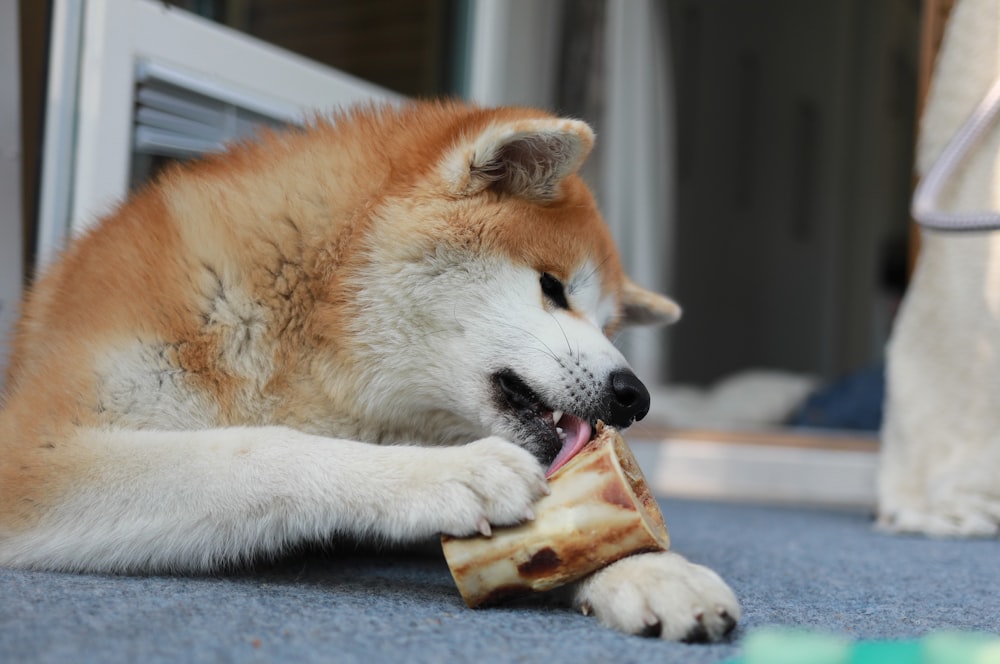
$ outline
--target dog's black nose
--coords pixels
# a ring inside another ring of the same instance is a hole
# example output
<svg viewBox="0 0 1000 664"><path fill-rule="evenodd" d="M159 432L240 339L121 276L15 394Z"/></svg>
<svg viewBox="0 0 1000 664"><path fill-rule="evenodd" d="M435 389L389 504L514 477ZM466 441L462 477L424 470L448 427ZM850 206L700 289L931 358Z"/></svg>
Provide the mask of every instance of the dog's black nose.
<svg viewBox="0 0 1000 664"><path fill-rule="evenodd" d="M624 428L641 419L647 414L650 404L650 396L648 391L641 381L629 370L617 370L612 373L609 379L610 385L609 424L616 427Z"/></svg>

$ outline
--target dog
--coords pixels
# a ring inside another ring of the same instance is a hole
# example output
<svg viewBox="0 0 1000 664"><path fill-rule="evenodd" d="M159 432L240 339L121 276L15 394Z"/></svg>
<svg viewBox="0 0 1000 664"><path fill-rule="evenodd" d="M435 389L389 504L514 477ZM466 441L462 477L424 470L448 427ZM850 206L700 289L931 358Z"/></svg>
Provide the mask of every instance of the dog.
<svg viewBox="0 0 1000 664"><path fill-rule="evenodd" d="M996 402L1000 387L1000 292L998 210L1000 203L1000 177L996 157L1000 149L1000 130L991 119L973 134L967 131L995 113L995 83L1000 73L1000 3L996 0L962 0L949 15L923 113L916 153L916 170L921 179L913 201L914 218L931 226L920 234L919 253L887 346L887 394L882 428L878 480L878 528L883 531L953 538L995 538L1000 536L1000 412Z"/></svg>
<svg viewBox="0 0 1000 664"><path fill-rule="evenodd" d="M463 536L531 519L533 503L547 492L546 477L590 440L597 419L624 428L649 410L649 393L608 338L624 325L673 322L681 312L674 301L639 287L624 275L611 236L577 170L593 145L593 131L583 122L520 108L485 109L451 101L353 108L298 130L265 133L220 155L172 167L76 239L27 296L15 335L0 423L0 564L13 567L115 573L210 570L279 554L293 545L341 537L406 544L444 533ZM637 555L611 565L565 591L568 602L614 629L681 640L717 640L732 631L741 609L730 588L714 572L669 552Z"/></svg>

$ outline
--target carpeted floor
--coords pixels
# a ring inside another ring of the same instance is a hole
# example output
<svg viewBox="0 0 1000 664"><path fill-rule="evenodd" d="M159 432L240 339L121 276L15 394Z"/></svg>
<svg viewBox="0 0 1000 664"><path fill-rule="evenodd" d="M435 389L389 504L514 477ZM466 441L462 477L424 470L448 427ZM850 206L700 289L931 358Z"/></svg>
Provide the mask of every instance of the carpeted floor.
<svg viewBox="0 0 1000 664"><path fill-rule="evenodd" d="M207 578L111 577L0 570L0 662L225 662L229 661L338 662L627 662L686 663L717 662L739 654L739 640L752 628L775 624L806 626L858 638L913 638L944 628L1000 632L1000 541L942 541L884 536L873 532L866 514L664 500L662 506L676 550L715 568L731 583L744 605L745 617L730 643L709 646L674 644L616 634L573 612L536 606L469 610L464 608L442 560L422 556L303 555L249 572Z"/></svg>

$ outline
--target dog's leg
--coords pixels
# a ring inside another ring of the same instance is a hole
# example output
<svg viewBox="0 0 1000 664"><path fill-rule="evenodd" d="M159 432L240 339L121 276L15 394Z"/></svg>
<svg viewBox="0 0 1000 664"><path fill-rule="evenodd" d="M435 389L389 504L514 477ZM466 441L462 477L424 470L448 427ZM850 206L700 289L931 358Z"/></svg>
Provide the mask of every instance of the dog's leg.
<svg viewBox="0 0 1000 664"><path fill-rule="evenodd" d="M0 564L71 570L199 570L279 552L291 544L339 535L396 542L424 538L440 532L464 535L530 519L530 505L548 490L540 464L528 452L499 438L488 438L463 446L434 448L403 446L387 447L310 435L281 427L166 432L162 431L83 430L51 450L48 490L31 496L33 517L19 527L0 526Z"/></svg>
<svg viewBox="0 0 1000 664"><path fill-rule="evenodd" d="M968 463L965 467L936 469L928 475L926 493L917 500L904 501L892 495L883 484L881 509L877 529L892 533L920 533L935 537L955 537L966 538L977 537L994 538L1000 534L1000 490L996 489L996 480L987 470L998 466L995 462L991 465L988 454L982 454L972 463Z"/></svg>
<svg viewBox="0 0 1000 664"><path fill-rule="evenodd" d="M732 590L715 572L703 566L694 564L672 551L636 555L617 561L565 590L574 607L587 614L593 614L605 625L629 633L687 642L716 641L731 633L741 615L741 608Z"/></svg>

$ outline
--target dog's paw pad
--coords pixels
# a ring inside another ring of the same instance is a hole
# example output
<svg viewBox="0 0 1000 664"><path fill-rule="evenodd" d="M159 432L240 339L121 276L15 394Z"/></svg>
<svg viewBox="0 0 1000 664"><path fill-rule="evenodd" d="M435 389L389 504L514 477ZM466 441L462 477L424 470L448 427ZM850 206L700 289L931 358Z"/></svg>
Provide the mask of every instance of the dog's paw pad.
<svg viewBox="0 0 1000 664"><path fill-rule="evenodd" d="M992 538L1000 534L1000 516L973 509L958 510L901 509L893 512L880 514L875 527L878 531L890 534L921 534L933 537L952 538Z"/></svg>

